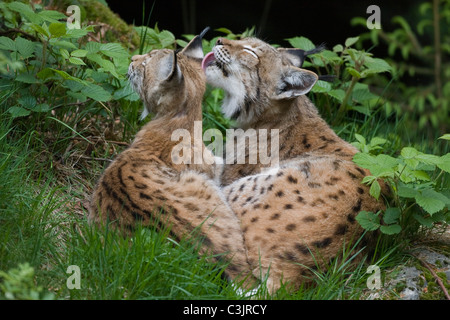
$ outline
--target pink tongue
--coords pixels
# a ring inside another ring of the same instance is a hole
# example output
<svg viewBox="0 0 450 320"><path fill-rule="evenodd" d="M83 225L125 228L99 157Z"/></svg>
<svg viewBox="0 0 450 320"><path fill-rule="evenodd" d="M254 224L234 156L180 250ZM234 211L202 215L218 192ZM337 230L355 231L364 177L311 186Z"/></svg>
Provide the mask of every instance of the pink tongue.
<svg viewBox="0 0 450 320"><path fill-rule="evenodd" d="M216 60L213 52L209 52L204 58L202 62L202 69L205 71L209 64Z"/></svg>

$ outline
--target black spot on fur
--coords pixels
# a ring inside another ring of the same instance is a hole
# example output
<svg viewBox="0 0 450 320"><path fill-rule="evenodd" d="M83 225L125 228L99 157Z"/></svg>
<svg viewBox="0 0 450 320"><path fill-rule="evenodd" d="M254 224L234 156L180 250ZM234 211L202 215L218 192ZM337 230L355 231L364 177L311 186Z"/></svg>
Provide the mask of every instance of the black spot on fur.
<svg viewBox="0 0 450 320"><path fill-rule="evenodd" d="M267 228L266 231L269 233L274 233L275 231L275 230L271 228Z"/></svg>
<svg viewBox="0 0 450 320"><path fill-rule="evenodd" d="M321 186L321 184L319 183L313 182L309 182L308 185L308 187L313 188L320 188Z"/></svg>
<svg viewBox="0 0 450 320"><path fill-rule="evenodd" d="M293 205L291 204L285 204L284 209L288 210L293 208Z"/></svg>
<svg viewBox="0 0 450 320"><path fill-rule="evenodd" d="M279 218L280 216L280 214L278 213L273 214L270 218L270 220L275 220Z"/></svg>
<svg viewBox="0 0 450 320"><path fill-rule="evenodd" d="M291 183L295 184L299 181L291 175L290 174L287 178L287 180Z"/></svg>
<svg viewBox="0 0 450 320"><path fill-rule="evenodd" d="M296 225L294 224L288 224L285 229L288 231L292 231L296 229Z"/></svg>
<svg viewBox="0 0 450 320"><path fill-rule="evenodd" d="M302 219L303 221L308 223L313 222L317 221L315 220L317 219L313 216L307 216Z"/></svg>
<svg viewBox="0 0 450 320"><path fill-rule="evenodd" d="M297 201L300 203L304 203L302 204L306 203L303 197L302 196L298 196L297 199Z"/></svg>
<svg viewBox="0 0 450 320"><path fill-rule="evenodd" d="M299 243L296 243L295 245L295 249L301 253L305 255L309 254L310 252L307 246Z"/></svg>
<svg viewBox="0 0 450 320"><path fill-rule="evenodd" d="M140 194L139 192L139 196L141 199L145 199L152 200L152 197L149 195L145 194L141 192Z"/></svg>
<svg viewBox="0 0 450 320"><path fill-rule="evenodd" d="M278 197L283 197L284 195L283 190L282 192L281 190L277 192L276 195Z"/></svg>
<svg viewBox="0 0 450 320"><path fill-rule="evenodd" d="M357 191L359 194L364 194L364 192L363 188L359 187L358 186Z"/></svg>
<svg viewBox="0 0 450 320"><path fill-rule="evenodd" d="M357 204L353 207L352 208L353 212L357 213L358 212L361 210L362 200L360 199L358 199Z"/></svg>
<svg viewBox="0 0 450 320"><path fill-rule="evenodd" d="M317 241L313 242L313 245L317 248L324 248L330 245L332 241L332 239L331 237L327 237L320 241Z"/></svg>
<svg viewBox="0 0 450 320"><path fill-rule="evenodd" d="M270 208L270 205L269 204L265 204L263 208L266 209Z"/></svg>
<svg viewBox="0 0 450 320"><path fill-rule="evenodd" d="M257 217L253 217L251 220L252 224L253 223L257 222L259 218Z"/></svg>
<svg viewBox="0 0 450 320"><path fill-rule="evenodd" d="M333 234L338 235L344 235L346 233L348 229L348 225L343 224L339 224L336 228L335 233Z"/></svg>

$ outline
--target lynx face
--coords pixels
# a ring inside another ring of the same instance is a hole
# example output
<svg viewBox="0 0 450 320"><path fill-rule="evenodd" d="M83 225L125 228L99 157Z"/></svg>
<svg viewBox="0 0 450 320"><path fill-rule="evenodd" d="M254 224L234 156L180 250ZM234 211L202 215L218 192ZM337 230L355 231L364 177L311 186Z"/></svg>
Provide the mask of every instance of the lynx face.
<svg viewBox="0 0 450 320"><path fill-rule="evenodd" d="M207 80L211 85L225 89L226 95L222 108L226 116L236 120L243 126L267 111L274 112L279 110L267 110L274 100L290 99L308 93L319 77L313 72L296 67L293 63L297 57L286 50L278 50L266 43L256 38L249 38L241 40L219 39L211 52L205 56L202 66L206 74Z"/></svg>
<svg viewBox="0 0 450 320"><path fill-rule="evenodd" d="M145 118L148 113L155 113L159 115L170 113L185 112L181 109L173 106L182 106L189 100L193 98L199 98L197 92L203 91L205 81L204 74L201 70L200 65L203 54L200 38L199 43L194 43L180 52L176 52L168 49L154 50L144 55L136 55L132 57L132 61L129 67L128 75L131 85L143 101L145 106L141 118ZM192 63L192 59L196 60L199 63Z"/></svg>

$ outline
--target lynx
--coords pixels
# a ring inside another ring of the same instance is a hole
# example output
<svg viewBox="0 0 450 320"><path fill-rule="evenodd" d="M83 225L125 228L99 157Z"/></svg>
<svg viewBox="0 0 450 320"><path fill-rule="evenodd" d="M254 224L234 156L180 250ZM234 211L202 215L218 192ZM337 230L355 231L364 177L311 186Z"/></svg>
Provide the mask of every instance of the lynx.
<svg viewBox="0 0 450 320"><path fill-rule="evenodd" d="M279 166L268 167L259 161L255 164L226 164L222 176L223 190L231 207L241 220L250 263L256 277L267 277L267 284L271 290L276 290L284 281L297 286L310 280L310 271L322 267L331 259L341 254L344 246L359 239L363 231L355 219L356 215L363 210L376 212L383 209L384 205L370 196L368 186L361 184L362 177L370 173L351 162L357 149L336 135L321 117L312 102L306 96L319 77L314 73L301 68L305 55L319 51L315 50L308 52L298 49L277 49L255 37L238 40L230 40L219 38L211 53L206 54L202 64L209 84L224 89L225 96L222 108L224 114L237 121L239 127L245 129L279 129ZM240 145L237 150L245 150L246 159L257 152L257 145ZM268 140L268 150L276 142Z"/></svg>
<svg viewBox="0 0 450 320"><path fill-rule="evenodd" d="M244 277L250 270L239 220L230 208L214 180L214 168L205 161L200 164L186 164L174 161L172 151L179 142L171 139L172 132L177 129L185 129L192 133L194 122L202 119L202 99L205 88L205 77L200 65L203 57L202 40L203 33L197 36L180 52L167 49L154 50L144 55L133 55L128 74L132 85L143 100L145 107L144 114L154 113L153 119L138 132L130 147L117 156L99 179L91 201L89 218L94 224L107 224L127 234L131 234L138 223L160 229L170 225L171 236L178 240L198 230L203 239L203 248L201 252L209 251L216 255L225 254L225 258L232 261L225 272L230 279ZM190 140L193 153L197 145Z"/></svg>

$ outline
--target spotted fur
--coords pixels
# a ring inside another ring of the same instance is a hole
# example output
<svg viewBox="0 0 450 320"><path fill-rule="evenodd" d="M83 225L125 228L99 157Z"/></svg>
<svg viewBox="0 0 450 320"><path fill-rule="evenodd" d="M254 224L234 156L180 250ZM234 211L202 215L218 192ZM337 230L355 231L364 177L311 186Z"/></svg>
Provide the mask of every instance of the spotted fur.
<svg viewBox="0 0 450 320"><path fill-rule="evenodd" d="M354 218L362 210L378 212L385 206L369 195L368 187L360 183L362 178L370 173L351 162L357 149L337 136L320 116L315 106L305 95L319 78L315 73L300 68L305 56L304 50L288 49L276 49L255 37L241 40L219 39L210 54L205 57L203 66L209 83L225 90L225 99L222 107L225 114L236 120L242 129L279 129L279 166L267 168L268 164L249 164L249 156L258 152L257 145L246 146L246 164L226 164L222 177L224 192L232 208L240 218L251 264L255 276L268 276L268 285L273 290L278 288L282 280L297 285L307 281L310 271L325 264L342 253L343 247L359 239L363 231ZM272 142L269 136L268 151Z"/></svg>
<svg viewBox="0 0 450 320"><path fill-rule="evenodd" d="M158 229L170 226L171 237L177 240L193 234L199 234L203 239L203 247L201 252L211 251L217 259L222 258L232 260L225 273L233 279L239 276L245 276L250 270L239 220L226 202L220 190L214 181L214 166L206 164L175 164L171 158L172 149L180 142L171 140L172 132L176 129L186 129L193 135L194 121L201 121L202 117L201 103L205 88L205 76L201 69L202 56L201 37L197 35L181 53L166 49L152 51L147 54L133 57L129 69L129 75L131 83L145 104L146 111L154 114L154 118L139 131L130 147L121 153L105 171L99 180L91 200L89 218L91 222L103 225L107 224L130 235L138 222L146 226L152 225ZM191 140L192 154L197 146ZM204 144L200 146L204 151Z"/></svg>

